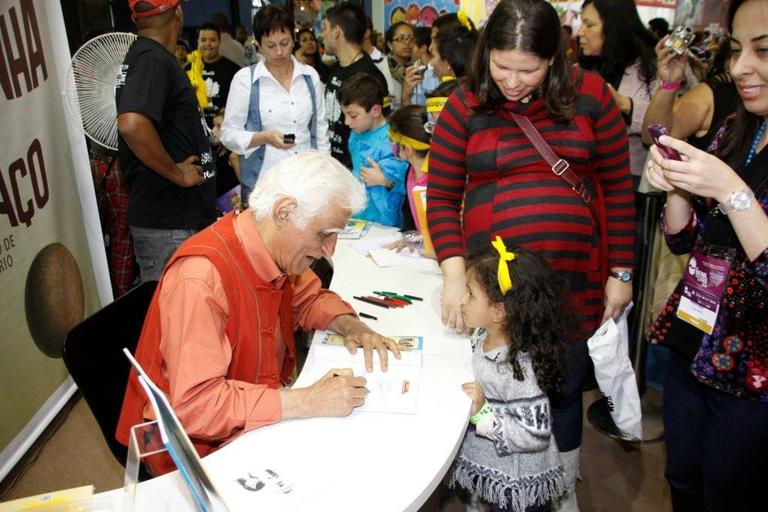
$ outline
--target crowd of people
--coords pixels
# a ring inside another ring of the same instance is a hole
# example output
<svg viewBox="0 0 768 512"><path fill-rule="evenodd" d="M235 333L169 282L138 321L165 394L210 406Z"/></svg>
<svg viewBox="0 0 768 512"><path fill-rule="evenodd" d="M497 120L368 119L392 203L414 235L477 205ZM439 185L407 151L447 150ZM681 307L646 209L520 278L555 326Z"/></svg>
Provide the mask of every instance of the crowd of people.
<svg viewBox="0 0 768 512"><path fill-rule="evenodd" d="M179 38L184 22L180 0L128 0L140 36L127 53L116 91L121 168L129 191L127 215L141 281L160 280L135 355L166 393L200 454L207 454L246 431L293 417L346 415L366 400L365 378L348 374L331 374L305 389L287 388L295 363L294 329L331 329L344 335L350 352L362 347L370 370L373 351L399 358L398 345L366 326L351 307L322 285L311 267L332 256L337 236L351 216L430 237L442 273L441 316L446 327L471 336L475 380L462 387L472 401L470 427L446 481L489 503L493 510L578 511L576 492L583 422L582 393L592 371L586 340L606 321L618 318L630 304L636 284L639 189L643 180L667 195L660 225L671 252L691 255L686 270L648 335L672 348L664 393L668 479L674 511L752 511L768 466L768 327L765 319L768 246L766 120L768 116L768 0L729 0L726 15L727 38L701 37L690 50L670 45L669 27L656 20L644 27L633 0L584 0L579 30L566 30L547 0L500 0L480 30L462 11L441 15L429 29L400 21L387 28L382 53L370 20L355 2L339 3L326 11L320 34L297 28L289 9L267 4L254 16L251 51L231 36L227 18L217 15L200 27L195 51ZM130 379L117 436L126 443L129 428L151 414L137 381ZM419 220L412 192L426 185L426 226ZM238 189L232 212L216 199ZM155 475L169 470L168 459L150 464ZM669 136L647 130L652 122L666 126Z"/></svg>

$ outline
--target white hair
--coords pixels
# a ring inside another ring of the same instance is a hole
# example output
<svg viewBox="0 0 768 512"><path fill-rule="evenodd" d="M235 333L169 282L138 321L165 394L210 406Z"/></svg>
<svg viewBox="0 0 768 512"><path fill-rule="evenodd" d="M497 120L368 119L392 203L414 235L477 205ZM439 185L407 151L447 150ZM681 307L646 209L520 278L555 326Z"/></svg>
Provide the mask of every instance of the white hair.
<svg viewBox="0 0 768 512"><path fill-rule="evenodd" d="M256 220L262 220L272 215L275 204L282 198L291 197L297 201L297 208L292 216L293 222L299 227L305 226L307 221L332 202L336 203L341 207L350 210L353 214L365 208L366 204L365 188L348 169L330 155L313 150L306 150L283 160L270 168L262 171L249 197L249 206L253 211Z"/></svg>

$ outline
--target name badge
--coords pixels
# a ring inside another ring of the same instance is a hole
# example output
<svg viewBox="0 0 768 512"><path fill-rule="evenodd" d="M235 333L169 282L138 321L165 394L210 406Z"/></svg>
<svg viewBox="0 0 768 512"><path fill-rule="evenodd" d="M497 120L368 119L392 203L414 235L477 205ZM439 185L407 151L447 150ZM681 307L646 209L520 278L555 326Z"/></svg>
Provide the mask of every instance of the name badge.
<svg viewBox="0 0 768 512"><path fill-rule="evenodd" d="M712 333L720 306L721 298L725 290L730 269L735 253L735 249L713 246L706 246L696 250L692 253L683 277L683 284L680 301L676 314L681 319L708 334Z"/></svg>

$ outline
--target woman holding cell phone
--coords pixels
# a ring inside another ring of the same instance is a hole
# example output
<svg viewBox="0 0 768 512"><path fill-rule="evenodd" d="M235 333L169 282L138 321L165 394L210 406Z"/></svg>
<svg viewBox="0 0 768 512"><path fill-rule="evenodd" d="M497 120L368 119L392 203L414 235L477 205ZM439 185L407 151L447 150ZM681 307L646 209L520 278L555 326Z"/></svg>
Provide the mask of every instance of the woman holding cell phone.
<svg viewBox="0 0 768 512"><path fill-rule="evenodd" d="M732 0L727 6L726 25L731 35L731 72L743 104L724 124L715 140L717 148L713 155L664 134L651 149L652 161L646 172L650 183L668 194L661 225L670 250L677 254L692 252L686 272L651 330L652 337L672 347L664 390L664 419L667 448L667 479L670 485L674 511L755 510L756 504L765 503L764 485L768 467L768 274L768 153L765 149L768 104L768 0ZM679 153L679 159L667 158L674 155L660 150L661 144Z"/></svg>
<svg viewBox="0 0 768 512"><path fill-rule="evenodd" d="M270 5L260 10L254 19L254 34L259 43L263 57L259 63L242 69L232 79L220 140L226 147L240 156L241 200L243 207L247 206L248 198L262 168L267 169L282 160L303 150L312 148L326 153L330 152L325 113L324 87L316 70L311 66L301 62L292 55L294 22L290 12L283 6Z"/></svg>

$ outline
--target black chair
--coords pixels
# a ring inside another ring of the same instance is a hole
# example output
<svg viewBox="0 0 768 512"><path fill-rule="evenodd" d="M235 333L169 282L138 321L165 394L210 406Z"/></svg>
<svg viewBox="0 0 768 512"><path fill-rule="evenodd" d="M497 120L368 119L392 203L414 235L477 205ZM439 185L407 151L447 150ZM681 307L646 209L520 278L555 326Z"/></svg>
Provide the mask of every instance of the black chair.
<svg viewBox="0 0 768 512"><path fill-rule="evenodd" d="M136 287L81 322L67 334L64 345L63 358L65 364L96 419L111 451L121 465L126 464L127 448L114 439L131 365L121 350L125 347L134 352L140 336L146 314L158 282L148 281Z"/></svg>

